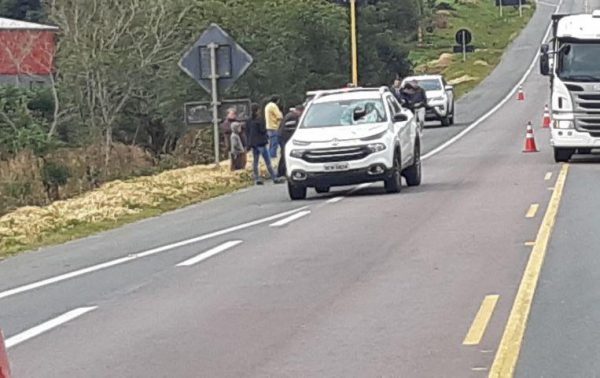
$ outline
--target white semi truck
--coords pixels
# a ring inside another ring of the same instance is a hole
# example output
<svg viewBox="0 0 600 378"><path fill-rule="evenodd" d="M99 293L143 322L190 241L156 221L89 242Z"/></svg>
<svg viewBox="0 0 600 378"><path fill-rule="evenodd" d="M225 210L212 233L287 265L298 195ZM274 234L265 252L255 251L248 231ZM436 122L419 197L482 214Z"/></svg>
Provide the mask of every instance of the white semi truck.
<svg viewBox="0 0 600 378"><path fill-rule="evenodd" d="M552 15L552 25L553 37L549 44L542 44L540 51L540 73L550 77L552 122L551 141L556 162L568 162L574 154L589 154L594 148L600 148L600 9L590 14L576 14L570 15L558 14Z"/></svg>

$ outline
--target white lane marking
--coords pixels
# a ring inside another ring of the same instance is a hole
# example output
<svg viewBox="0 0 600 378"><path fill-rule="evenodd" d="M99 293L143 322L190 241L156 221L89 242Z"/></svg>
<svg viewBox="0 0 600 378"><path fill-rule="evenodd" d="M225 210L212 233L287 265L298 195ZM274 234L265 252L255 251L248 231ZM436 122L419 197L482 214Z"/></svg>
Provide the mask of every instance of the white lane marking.
<svg viewBox="0 0 600 378"><path fill-rule="evenodd" d="M549 181L552 177L553 173L552 172L548 172L548 174L547 172L544 178L545 181Z"/></svg>
<svg viewBox="0 0 600 378"><path fill-rule="evenodd" d="M345 198L343 196L339 196L330 199L326 201L326 203L331 204L333 204L341 201Z"/></svg>
<svg viewBox="0 0 600 378"><path fill-rule="evenodd" d="M527 79L533 70L539 57L537 53L527 70L519 81L507 95L494 107L458 134L433 150L422 156L422 160L425 160L439 153L455 143L495 113L511 99L517 90ZM542 41L546 41L550 34L552 27L550 23ZM556 7L554 14L559 10L564 0L561 0Z"/></svg>
<svg viewBox="0 0 600 378"><path fill-rule="evenodd" d="M297 212L297 213L286 218L280 220L270 225L270 227L281 227L301 218L305 216L310 214L311 212L310 210L306 210L304 211Z"/></svg>
<svg viewBox="0 0 600 378"><path fill-rule="evenodd" d="M83 307L75 309L57 317L32 328L5 340L5 345L7 349L15 346L21 343L38 336L50 330L75 319L91 311L95 310L98 306L94 306L90 307Z"/></svg>
<svg viewBox="0 0 600 378"><path fill-rule="evenodd" d="M36 289L97 271L125 263L137 259L149 256L192 244L212 238L273 221L296 213L308 208L305 206L300 208L253 221L203 235L198 237L159 247L140 253L130 255L110 261L60 275L15 288L0 293L0 299Z"/></svg>
<svg viewBox="0 0 600 378"><path fill-rule="evenodd" d="M203 261L216 255L232 248L242 243L244 241L238 240L233 241L229 241L202 253L194 257L184 261L176 265L178 267L187 267L192 266Z"/></svg>

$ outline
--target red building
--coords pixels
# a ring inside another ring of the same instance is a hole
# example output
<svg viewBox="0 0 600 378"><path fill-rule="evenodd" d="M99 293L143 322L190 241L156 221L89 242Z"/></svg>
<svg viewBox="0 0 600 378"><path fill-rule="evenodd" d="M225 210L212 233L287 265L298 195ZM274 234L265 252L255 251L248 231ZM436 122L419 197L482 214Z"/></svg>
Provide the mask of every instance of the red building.
<svg viewBox="0 0 600 378"><path fill-rule="evenodd" d="M54 73L54 60L56 45L55 37L59 29L57 27L3 18L0 18L0 84L10 84L29 87L37 85L44 85L49 83Z"/></svg>

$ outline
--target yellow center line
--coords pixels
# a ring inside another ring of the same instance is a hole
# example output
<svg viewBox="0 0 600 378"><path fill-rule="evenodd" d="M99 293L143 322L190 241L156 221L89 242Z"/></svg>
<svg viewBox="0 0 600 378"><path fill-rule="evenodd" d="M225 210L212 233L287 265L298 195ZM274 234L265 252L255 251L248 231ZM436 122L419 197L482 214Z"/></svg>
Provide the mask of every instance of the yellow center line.
<svg viewBox="0 0 600 378"><path fill-rule="evenodd" d="M526 214L526 218L534 218L536 215L539 208L539 204L532 204L528 210Z"/></svg>
<svg viewBox="0 0 600 378"><path fill-rule="evenodd" d="M488 295L483 299L482 303L464 340L462 345L475 345L479 344L484 334L499 297L498 295Z"/></svg>
<svg viewBox="0 0 600 378"><path fill-rule="evenodd" d="M499 377L504 378L513 377L521 347L532 302L545 256L560 204L565 183L569 168L569 164L563 164L556 183L555 190L551 198L536 239L535 243L525 270L499 346L488 377Z"/></svg>
<svg viewBox="0 0 600 378"><path fill-rule="evenodd" d="M553 174L551 173L553 172L547 172L544 179L545 181L549 181L551 179Z"/></svg>

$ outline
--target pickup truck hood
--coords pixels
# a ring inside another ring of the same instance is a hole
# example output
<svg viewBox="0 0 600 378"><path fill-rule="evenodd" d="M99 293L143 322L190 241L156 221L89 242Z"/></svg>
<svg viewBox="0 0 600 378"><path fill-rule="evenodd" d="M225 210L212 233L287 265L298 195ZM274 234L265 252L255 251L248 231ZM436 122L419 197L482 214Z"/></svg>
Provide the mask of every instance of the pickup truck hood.
<svg viewBox="0 0 600 378"><path fill-rule="evenodd" d="M441 97L445 97L446 93L444 91L440 90L438 91L427 91L426 94L427 99L429 99Z"/></svg>
<svg viewBox="0 0 600 378"><path fill-rule="evenodd" d="M298 141L314 143L319 142L324 143L329 142L336 138L339 141L352 140L359 139L375 135L387 130L388 126L387 123L377 123L379 124L347 126L340 126L316 128L298 128L294 134L293 139Z"/></svg>

